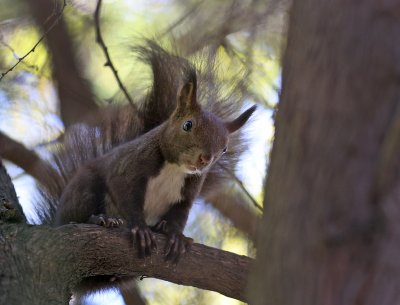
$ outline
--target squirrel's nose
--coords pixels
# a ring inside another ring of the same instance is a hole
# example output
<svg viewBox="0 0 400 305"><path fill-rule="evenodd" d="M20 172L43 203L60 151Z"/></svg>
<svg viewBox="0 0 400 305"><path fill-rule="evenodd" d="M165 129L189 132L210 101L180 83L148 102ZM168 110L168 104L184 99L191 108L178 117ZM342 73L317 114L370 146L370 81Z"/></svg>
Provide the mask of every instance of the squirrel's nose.
<svg viewBox="0 0 400 305"><path fill-rule="evenodd" d="M211 162L212 158L211 154L200 154L199 159L200 164L204 165L208 165Z"/></svg>

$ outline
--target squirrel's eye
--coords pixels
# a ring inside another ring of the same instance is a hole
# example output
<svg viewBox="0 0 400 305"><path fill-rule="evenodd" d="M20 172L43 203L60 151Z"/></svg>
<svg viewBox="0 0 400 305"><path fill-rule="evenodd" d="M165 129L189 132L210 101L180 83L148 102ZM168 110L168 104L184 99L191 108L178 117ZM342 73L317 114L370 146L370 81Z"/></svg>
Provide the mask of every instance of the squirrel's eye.
<svg viewBox="0 0 400 305"><path fill-rule="evenodd" d="M192 125L192 121L189 120L185 122L182 127L184 131L190 131L190 128L191 130L193 123Z"/></svg>
<svg viewBox="0 0 400 305"><path fill-rule="evenodd" d="M226 153L227 149L227 147L225 147L222 152L222 153Z"/></svg>

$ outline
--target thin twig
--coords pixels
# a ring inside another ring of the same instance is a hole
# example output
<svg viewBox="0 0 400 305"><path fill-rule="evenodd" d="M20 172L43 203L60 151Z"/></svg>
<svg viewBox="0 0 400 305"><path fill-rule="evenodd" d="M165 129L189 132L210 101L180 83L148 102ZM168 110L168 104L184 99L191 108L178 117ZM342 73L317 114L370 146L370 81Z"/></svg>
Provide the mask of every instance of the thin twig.
<svg viewBox="0 0 400 305"><path fill-rule="evenodd" d="M8 44L2 40L0 40L0 43L5 47L12 53L14 58L17 60L19 59L19 57L14 49ZM25 65L28 69L32 69L36 71L40 70L39 69L37 65L30 65L22 61L21 63Z"/></svg>
<svg viewBox="0 0 400 305"><path fill-rule="evenodd" d="M260 210L261 212L263 211L263 207L260 205L258 203L254 198L248 191L241 180L237 177L235 173L234 173L229 169L227 167L220 163L217 163L222 169L228 173L231 178L233 178L242 190L249 198L252 202L254 206Z"/></svg>
<svg viewBox="0 0 400 305"><path fill-rule="evenodd" d="M55 15L56 17L54 21L44 33L31 49L23 56L19 58L18 59L16 63L6 71L1 73L0 80L0 81L10 72L18 65L28 56L32 53L35 52L36 47L40 44L51 30L56 26L62 15L67 4L66 5L66 0L63 0L63 5L60 11L56 14ZM54 14L54 13L49 17L50 19Z"/></svg>
<svg viewBox="0 0 400 305"><path fill-rule="evenodd" d="M136 108L132 98L131 98L121 80L118 75L118 72L112 62L109 54L108 49L104 42L100 29L100 12L102 0L98 0L95 11L94 15L95 27L96 37L96 41L100 46L102 49L104 53L106 58L106 63L103 65L110 67L117 81L120 88L123 92L127 100L128 100L132 107Z"/></svg>

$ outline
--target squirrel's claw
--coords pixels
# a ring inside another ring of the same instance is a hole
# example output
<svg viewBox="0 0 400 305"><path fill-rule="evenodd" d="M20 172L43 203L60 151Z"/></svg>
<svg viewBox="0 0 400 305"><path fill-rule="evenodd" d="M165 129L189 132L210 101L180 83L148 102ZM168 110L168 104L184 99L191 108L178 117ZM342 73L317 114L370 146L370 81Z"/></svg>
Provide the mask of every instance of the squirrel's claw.
<svg viewBox="0 0 400 305"><path fill-rule="evenodd" d="M133 240L134 244L138 247L139 258L143 258L147 256L150 256L152 251L156 249L156 241L154 236L151 230L146 226L141 227L137 226L134 226L131 231L133 235Z"/></svg>
<svg viewBox="0 0 400 305"><path fill-rule="evenodd" d="M181 233L172 233L168 235L169 238L166 246L165 253L165 259L172 262L176 265L179 261L182 254L183 255L190 250L190 248L193 242L193 239L185 236Z"/></svg>
<svg viewBox="0 0 400 305"><path fill-rule="evenodd" d="M104 214L101 214L97 215L91 215L87 223L94 224L109 228L116 228L122 225L123 224L123 220L119 218L111 217L108 216Z"/></svg>
<svg viewBox="0 0 400 305"><path fill-rule="evenodd" d="M155 232L162 233L166 234L166 227L167 221L165 220L163 220L161 221L153 227L153 231Z"/></svg>
<svg viewBox="0 0 400 305"><path fill-rule="evenodd" d="M181 233L174 231L168 224L166 220L162 220L156 224L152 229L155 232L166 234L168 238L165 249L165 260L173 262L171 263L177 264L182 254L183 255L189 251L194 239L185 236Z"/></svg>

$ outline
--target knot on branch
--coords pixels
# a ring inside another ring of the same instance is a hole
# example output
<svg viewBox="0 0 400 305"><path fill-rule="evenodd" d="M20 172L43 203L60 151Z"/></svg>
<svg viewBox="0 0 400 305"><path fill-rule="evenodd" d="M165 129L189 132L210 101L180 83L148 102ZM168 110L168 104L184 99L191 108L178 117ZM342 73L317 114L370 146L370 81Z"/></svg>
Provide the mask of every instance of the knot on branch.
<svg viewBox="0 0 400 305"><path fill-rule="evenodd" d="M21 222L25 221L25 218L21 210L17 207L11 202L5 198L1 196L0 197L0 220L7 222Z"/></svg>

